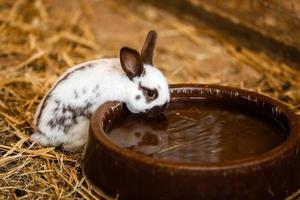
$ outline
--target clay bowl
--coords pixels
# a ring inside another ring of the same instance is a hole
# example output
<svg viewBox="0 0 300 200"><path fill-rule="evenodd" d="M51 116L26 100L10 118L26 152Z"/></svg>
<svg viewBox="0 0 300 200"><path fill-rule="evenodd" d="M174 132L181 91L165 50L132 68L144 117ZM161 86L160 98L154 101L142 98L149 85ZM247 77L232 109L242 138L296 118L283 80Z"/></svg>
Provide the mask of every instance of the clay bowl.
<svg viewBox="0 0 300 200"><path fill-rule="evenodd" d="M144 155L118 146L110 141L105 132L110 126L123 120L128 112L123 104L116 102L107 103L97 109L92 117L90 125L90 133L84 156L83 167L84 174L90 182L112 196L118 195L120 199L246 199L281 199L289 195L300 187L300 154L299 150L300 144L300 120L287 106L271 98L256 93L235 88L211 85L197 85L185 84L183 85L172 85L170 89L171 97L170 109L179 102L188 104L191 99L195 100L205 98L209 100L245 107L272 119L279 123L286 131L286 139L280 145L269 151L259 155L244 159L223 163L209 164L185 163L162 160Z"/></svg>

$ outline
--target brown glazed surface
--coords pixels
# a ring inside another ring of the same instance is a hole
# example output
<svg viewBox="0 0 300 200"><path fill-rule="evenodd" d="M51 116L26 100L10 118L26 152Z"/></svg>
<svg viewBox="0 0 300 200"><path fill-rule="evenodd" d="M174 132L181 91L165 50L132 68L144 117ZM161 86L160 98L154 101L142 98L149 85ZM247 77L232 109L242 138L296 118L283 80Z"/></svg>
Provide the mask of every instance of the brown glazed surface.
<svg viewBox="0 0 300 200"><path fill-rule="evenodd" d="M247 199L281 199L295 191L300 185L300 160L299 149L300 121L293 112L284 105L273 99L251 92L229 87L209 85L172 85L171 90L171 103L168 109L171 110L180 104L191 105L191 101L201 101L205 99L209 102L221 102L225 105L230 105L239 110L248 111L259 113L266 119L277 122L282 129L280 133L286 133L287 137L281 144L264 153L242 159L233 159L226 162L207 162L207 163L171 161L145 155L119 146L110 141L106 133L126 119L128 112L122 104L115 102L107 103L99 108L92 117L90 127L90 134L84 157L83 168L84 173L91 182L109 194L114 196L118 194L120 199Z"/></svg>

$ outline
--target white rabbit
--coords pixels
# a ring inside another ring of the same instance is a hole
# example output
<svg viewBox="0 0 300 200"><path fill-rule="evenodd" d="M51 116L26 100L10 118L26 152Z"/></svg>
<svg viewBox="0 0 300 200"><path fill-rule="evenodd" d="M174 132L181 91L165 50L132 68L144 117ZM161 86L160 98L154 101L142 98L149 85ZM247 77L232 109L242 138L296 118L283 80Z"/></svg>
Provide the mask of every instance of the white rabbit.
<svg viewBox="0 0 300 200"><path fill-rule="evenodd" d="M137 113L151 111L160 111L164 109L170 97L168 84L166 79L162 73L152 65L153 52L157 36L156 31L149 31L142 50L141 55L135 50L124 46L120 51L120 59L115 58L94 60L80 64L71 68L65 73L60 78L45 96L38 108L34 120L35 132L31 135L31 139L44 146L48 145L61 146L66 150L71 151L82 149L87 141L90 116L99 106L108 101L120 101L125 103L129 110L133 113Z"/></svg>

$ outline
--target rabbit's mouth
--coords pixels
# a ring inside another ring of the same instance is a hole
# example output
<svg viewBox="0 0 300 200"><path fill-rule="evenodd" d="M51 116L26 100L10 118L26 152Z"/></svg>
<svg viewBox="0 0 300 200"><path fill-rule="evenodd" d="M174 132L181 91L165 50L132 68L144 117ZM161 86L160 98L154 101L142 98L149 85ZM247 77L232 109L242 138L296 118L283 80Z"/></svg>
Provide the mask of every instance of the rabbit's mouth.
<svg viewBox="0 0 300 200"><path fill-rule="evenodd" d="M168 104L167 101L165 104L158 106L154 106L153 108L146 110L146 115L149 117L154 118L161 115L166 109Z"/></svg>

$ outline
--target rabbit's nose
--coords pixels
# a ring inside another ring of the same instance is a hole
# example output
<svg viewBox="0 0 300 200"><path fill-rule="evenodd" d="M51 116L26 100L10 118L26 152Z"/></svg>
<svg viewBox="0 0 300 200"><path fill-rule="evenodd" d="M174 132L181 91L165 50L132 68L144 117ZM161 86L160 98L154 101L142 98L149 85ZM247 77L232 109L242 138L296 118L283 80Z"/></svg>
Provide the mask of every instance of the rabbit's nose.
<svg viewBox="0 0 300 200"><path fill-rule="evenodd" d="M154 117L161 114L163 112L164 112L167 106L167 103L164 104L159 106L155 106L147 111L147 115L151 117Z"/></svg>

